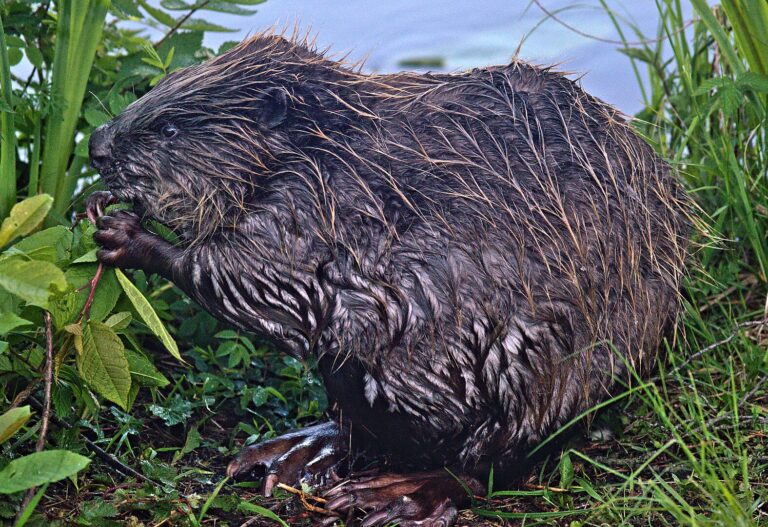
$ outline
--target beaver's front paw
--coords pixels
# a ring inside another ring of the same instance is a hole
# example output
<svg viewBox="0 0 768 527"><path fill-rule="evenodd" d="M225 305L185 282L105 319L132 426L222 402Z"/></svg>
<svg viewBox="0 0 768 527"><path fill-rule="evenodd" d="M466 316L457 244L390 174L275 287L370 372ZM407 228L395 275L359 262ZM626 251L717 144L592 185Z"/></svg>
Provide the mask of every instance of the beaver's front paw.
<svg viewBox="0 0 768 527"><path fill-rule="evenodd" d="M118 199L109 191L98 191L90 194L86 199L85 204L87 216L91 222L95 223L99 217L103 216L105 208L112 204L118 203Z"/></svg>
<svg viewBox="0 0 768 527"><path fill-rule="evenodd" d="M103 264L124 268L134 268L147 269L155 267L156 250L158 243L167 243L161 238L147 231L141 224L140 218L134 213L120 210L110 215L97 217L96 223L98 230L94 235L94 240L103 247L97 253L98 258Z"/></svg>

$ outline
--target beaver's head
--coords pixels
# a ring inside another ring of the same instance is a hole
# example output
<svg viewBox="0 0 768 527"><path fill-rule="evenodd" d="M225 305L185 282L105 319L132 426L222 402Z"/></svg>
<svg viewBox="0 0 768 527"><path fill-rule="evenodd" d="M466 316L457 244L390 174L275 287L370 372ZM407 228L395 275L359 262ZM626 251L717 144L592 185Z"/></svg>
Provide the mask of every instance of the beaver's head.
<svg viewBox="0 0 768 527"><path fill-rule="evenodd" d="M274 35L263 35L252 38L213 60L169 74L153 89L109 123L96 129L89 140L91 162L115 196L186 236L200 236L202 225L232 221L238 210L256 202L255 195L262 191L279 154L291 140L286 129L299 124L292 111L302 101L295 88L298 77L295 72L297 64L309 64L322 58L307 48Z"/></svg>

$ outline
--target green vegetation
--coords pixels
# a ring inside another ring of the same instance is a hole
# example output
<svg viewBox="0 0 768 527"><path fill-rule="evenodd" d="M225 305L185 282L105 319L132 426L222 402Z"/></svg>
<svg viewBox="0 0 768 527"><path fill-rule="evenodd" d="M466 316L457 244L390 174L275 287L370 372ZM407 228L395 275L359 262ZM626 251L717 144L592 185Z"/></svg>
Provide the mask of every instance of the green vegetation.
<svg viewBox="0 0 768 527"><path fill-rule="evenodd" d="M261 0L68 0L38 2L9 0L0 5L0 295L0 524L35 525L239 525L255 514L266 525L311 523L301 503L284 494L268 500L259 497L257 485L224 481L223 468L242 442L258 441L321 418L327 406L321 385L306 366L218 323L167 282L138 272L129 276L97 265L91 227L81 214L83 197L94 189L94 172L87 167L87 140L92 129L109 120L170 71L214 56L218 51L203 47L203 32L227 30L205 21L205 9L248 15ZM677 340L669 344L668 358L651 381L637 379L607 407L591 416L585 434L578 434L560 454L539 464L532 479L514 489L495 489L462 515L464 525L496 525L505 520L524 525L768 525L768 131L768 4L761 0L726 0L712 10L704 0L691 0L697 16L691 24L683 18L681 0L656 0L661 17L657 35L627 35L624 49L644 89L645 107L634 122L639 130L677 169L696 199L700 221Z"/></svg>

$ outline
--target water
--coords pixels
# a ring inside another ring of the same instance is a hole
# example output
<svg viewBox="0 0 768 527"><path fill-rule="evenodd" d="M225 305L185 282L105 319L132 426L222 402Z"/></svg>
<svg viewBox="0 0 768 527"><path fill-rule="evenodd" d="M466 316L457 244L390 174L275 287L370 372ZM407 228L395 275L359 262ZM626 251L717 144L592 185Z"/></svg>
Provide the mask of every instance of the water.
<svg viewBox="0 0 768 527"><path fill-rule="evenodd" d="M213 47L227 40L236 40L269 27L298 26L301 31L311 31L321 48L330 47L334 57L347 55L352 60L366 59L365 71L392 72L406 69L400 64L403 59L438 56L444 59L444 68L429 68L438 71L455 71L473 67L508 62L526 35L546 17L539 7L524 0L324 0L270 0L258 7L255 15L247 17L206 12L204 16L210 21L240 30L236 33L208 34L205 42ZM628 59L617 51L618 45L594 40L577 34L548 18L523 43L519 54L521 58L540 65L558 64L560 68L581 76L582 85L586 90L630 114L642 108L641 92ZM618 34L597 0L540 0L542 5L568 24L599 38L617 40ZM614 0L607 3L622 16L635 24L648 36L655 35L658 22L656 4L651 0Z"/></svg>

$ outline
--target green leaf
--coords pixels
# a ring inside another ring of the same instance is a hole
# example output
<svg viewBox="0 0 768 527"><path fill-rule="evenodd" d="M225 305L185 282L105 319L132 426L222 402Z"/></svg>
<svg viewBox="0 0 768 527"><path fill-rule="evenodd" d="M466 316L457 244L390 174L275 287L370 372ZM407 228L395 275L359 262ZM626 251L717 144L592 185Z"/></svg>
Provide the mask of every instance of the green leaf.
<svg viewBox="0 0 768 527"><path fill-rule="evenodd" d="M10 66L14 66L21 62L22 58L23 58L23 54L20 48L14 48L7 48L9 63Z"/></svg>
<svg viewBox="0 0 768 527"><path fill-rule="evenodd" d="M89 322L83 329L82 337L75 335L75 346L78 352L77 365L83 379L98 393L107 399L120 405L124 410L128 410L128 401L131 384L131 374L123 343L110 327L105 324L97 322Z"/></svg>
<svg viewBox="0 0 768 527"><path fill-rule="evenodd" d="M161 388L167 386L170 381L161 373L157 369L151 362L151 361L139 353L132 350L126 350L126 355L129 365L130 372L133 379L139 384L146 387L157 387Z"/></svg>
<svg viewBox="0 0 768 527"><path fill-rule="evenodd" d="M181 362L184 362L179 352L178 346L165 327L151 305L138 289L130 281L121 270L116 268L115 271L119 282L127 296L142 319L147 325L156 337L157 336L172 356Z"/></svg>
<svg viewBox="0 0 768 527"><path fill-rule="evenodd" d="M217 52L218 56L232 49L238 45L240 43L237 41L224 41L220 46Z"/></svg>
<svg viewBox="0 0 768 527"><path fill-rule="evenodd" d="M174 51L173 58L166 70L171 71L201 62L196 56L196 52L202 47L204 34L202 31L184 31L173 35L160 46L157 51L160 56L167 56L172 48Z"/></svg>
<svg viewBox="0 0 768 527"><path fill-rule="evenodd" d="M89 263L98 262L97 252L100 248L94 248L89 251L76 259L72 261L72 264L85 263Z"/></svg>
<svg viewBox="0 0 768 527"><path fill-rule="evenodd" d="M105 323L109 326L115 331L120 331L127 328L132 320L132 316L130 312L125 311L123 312L115 313L105 320Z"/></svg>
<svg viewBox="0 0 768 527"><path fill-rule="evenodd" d="M149 409L151 413L161 418L167 426L173 426L187 421L190 417L192 413L192 402L178 395L164 401L163 405L157 404L150 405Z"/></svg>
<svg viewBox="0 0 768 527"><path fill-rule="evenodd" d="M166 9L171 10L188 10L193 6L182 0L161 0L161 6Z"/></svg>
<svg viewBox="0 0 768 527"><path fill-rule="evenodd" d="M5 335L18 327L32 324L32 322L22 318L12 312L4 312L0 314L0 336Z"/></svg>
<svg viewBox="0 0 768 527"><path fill-rule="evenodd" d="M0 286L32 305L48 309L50 300L66 291L68 286L64 273L52 263L35 260L23 260L19 258L5 258L0 261Z"/></svg>
<svg viewBox="0 0 768 527"><path fill-rule="evenodd" d="M111 112L115 115L119 114L130 104L136 100L136 95L132 92L124 93L120 93L116 91L110 95L109 100L109 107Z"/></svg>
<svg viewBox="0 0 768 527"><path fill-rule="evenodd" d="M200 446L201 442L201 436L196 426L192 426L189 430L186 437L185 443L182 448L175 453L173 457L172 464L174 464L180 460L184 455L190 453Z"/></svg>
<svg viewBox="0 0 768 527"><path fill-rule="evenodd" d="M238 506L238 511L240 512L254 514L273 520L283 527L289 527L287 523L270 510L261 506L247 502L241 502Z"/></svg>
<svg viewBox="0 0 768 527"><path fill-rule="evenodd" d="M205 10L225 13L245 16L249 16L257 13L257 10L244 8L238 5L241 2L217 1L211 1L202 8Z"/></svg>
<svg viewBox="0 0 768 527"><path fill-rule="evenodd" d="M235 32L238 30L211 23L203 19L189 19L181 25L183 29L191 31L225 32Z"/></svg>
<svg viewBox="0 0 768 527"><path fill-rule="evenodd" d="M34 67L39 68L43 65L44 58L41 52L38 48L30 46L25 47L25 52L29 61Z"/></svg>
<svg viewBox="0 0 768 527"><path fill-rule="evenodd" d="M10 34L6 36L6 43L8 47L24 47L25 43L23 39L15 35Z"/></svg>
<svg viewBox="0 0 768 527"><path fill-rule="evenodd" d="M101 321L108 316L116 304L121 293L121 289L116 279L114 270L106 267L96 288L91 306L90 319L96 321ZM70 267L65 274L67 280L76 291L72 293L75 298L69 318L78 313L84 308L90 291L90 282L94 277L98 268L98 264L81 264Z"/></svg>
<svg viewBox="0 0 768 527"><path fill-rule="evenodd" d="M145 0L138 0L138 4L143 8L156 20L162 24L170 28L176 25L176 20L171 16L160 9L153 7Z"/></svg>
<svg viewBox="0 0 768 527"><path fill-rule="evenodd" d="M162 65L164 70L168 71L168 69L173 59L175 48L171 48L166 57Z"/></svg>
<svg viewBox="0 0 768 527"><path fill-rule="evenodd" d="M736 81L739 87L743 89L745 88L755 92L764 93L768 93L768 76L753 72L748 72L739 76Z"/></svg>
<svg viewBox="0 0 768 527"><path fill-rule="evenodd" d="M0 416L0 444L1 444L11 437L16 431L24 425L31 416L30 406L24 406L11 409Z"/></svg>
<svg viewBox="0 0 768 527"><path fill-rule="evenodd" d="M84 113L84 116L89 125L95 128L104 124L108 123L111 119L111 117L101 110L96 108L91 107L86 109Z"/></svg>
<svg viewBox="0 0 768 527"><path fill-rule="evenodd" d="M38 232L24 238L11 247L12 249L23 253L31 259L47 261L58 264L68 259L73 240L73 233L66 227L62 225L58 225Z"/></svg>
<svg viewBox="0 0 768 527"><path fill-rule="evenodd" d="M560 482L559 487L566 489L570 488L574 478L574 468L568 452L564 452L562 456L560 462Z"/></svg>
<svg viewBox="0 0 768 527"><path fill-rule="evenodd" d="M658 57L656 53L649 48L619 48L618 51L632 59L652 65L656 63Z"/></svg>
<svg viewBox="0 0 768 527"><path fill-rule="evenodd" d="M0 248L6 245L14 238L28 234L38 227L44 219L51 207L53 202L53 198L46 194L41 194L26 199L14 205L11 210L10 215L4 220L0 229Z"/></svg>
<svg viewBox="0 0 768 527"><path fill-rule="evenodd" d="M112 0L111 5L111 11L119 16L127 16L139 18L143 15L136 6L133 0Z"/></svg>
<svg viewBox="0 0 768 527"><path fill-rule="evenodd" d="M5 494L13 493L44 484L61 480L75 474L86 467L91 462L88 458L66 450L48 450L50 451L37 452L11 461L0 473L0 493Z"/></svg>

